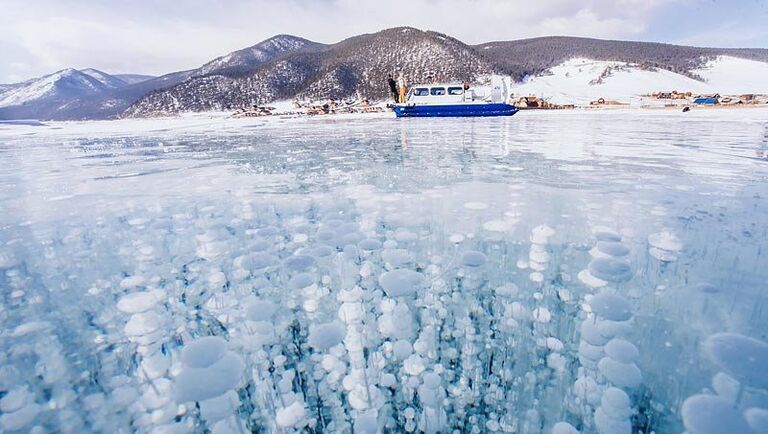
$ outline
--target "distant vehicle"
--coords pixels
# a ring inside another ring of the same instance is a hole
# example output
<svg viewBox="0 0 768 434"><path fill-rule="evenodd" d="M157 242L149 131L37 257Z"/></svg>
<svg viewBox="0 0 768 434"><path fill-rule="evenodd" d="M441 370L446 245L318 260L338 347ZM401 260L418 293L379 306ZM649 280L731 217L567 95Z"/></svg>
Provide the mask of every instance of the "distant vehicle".
<svg viewBox="0 0 768 434"><path fill-rule="evenodd" d="M461 83L457 84L436 84L414 85L408 92L405 103L397 103L392 106L397 117L464 117L487 116L512 116L519 110L514 106L505 102L503 95L507 94L502 89L503 85L494 85L489 88L473 88Z"/></svg>

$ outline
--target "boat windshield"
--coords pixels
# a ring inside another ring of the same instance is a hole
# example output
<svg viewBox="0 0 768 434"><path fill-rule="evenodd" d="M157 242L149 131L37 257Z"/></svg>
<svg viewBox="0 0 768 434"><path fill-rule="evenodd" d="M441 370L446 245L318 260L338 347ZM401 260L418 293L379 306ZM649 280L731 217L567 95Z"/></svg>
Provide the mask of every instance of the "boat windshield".
<svg viewBox="0 0 768 434"><path fill-rule="evenodd" d="M431 89L431 95L439 96L444 95L445 95L446 91L447 90L443 87L434 87L432 88Z"/></svg>

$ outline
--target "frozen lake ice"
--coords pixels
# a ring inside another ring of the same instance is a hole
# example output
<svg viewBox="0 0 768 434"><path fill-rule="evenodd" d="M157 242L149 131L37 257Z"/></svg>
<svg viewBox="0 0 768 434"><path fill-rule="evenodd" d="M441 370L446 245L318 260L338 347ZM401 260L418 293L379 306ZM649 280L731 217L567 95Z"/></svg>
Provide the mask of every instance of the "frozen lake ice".
<svg viewBox="0 0 768 434"><path fill-rule="evenodd" d="M179 119L16 125L0 125L0 320L0 430L7 432L350 432L677 433L765 433L768 416L768 262L764 252L768 239L768 110L522 112L510 119L396 119L380 116L296 119L228 119L199 116Z"/></svg>

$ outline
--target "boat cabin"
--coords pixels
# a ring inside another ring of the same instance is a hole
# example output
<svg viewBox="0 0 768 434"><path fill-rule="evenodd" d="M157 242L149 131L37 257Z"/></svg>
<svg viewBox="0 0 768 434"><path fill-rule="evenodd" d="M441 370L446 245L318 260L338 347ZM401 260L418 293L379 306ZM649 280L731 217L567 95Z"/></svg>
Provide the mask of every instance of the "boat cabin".
<svg viewBox="0 0 768 434"><path fill-rule="evenodd" d="M490 89L468 87L460 83L456 84L442 84L414 85L409 91L405 102L409 104L428 105L434 105L472 103L503 102L503 96L501 90L495 87Z"/></svg>

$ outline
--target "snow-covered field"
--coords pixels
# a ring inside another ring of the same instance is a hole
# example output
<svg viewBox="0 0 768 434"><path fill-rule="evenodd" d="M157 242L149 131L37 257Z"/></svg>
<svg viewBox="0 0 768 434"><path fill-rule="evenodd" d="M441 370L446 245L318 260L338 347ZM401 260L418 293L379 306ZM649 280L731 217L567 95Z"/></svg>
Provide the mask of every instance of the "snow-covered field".
<svg viewBox="0 0 768 434"><path fill-rule="evenodd" d="M644 70L636 66L621 62L599 61L587 59L572 59L551 69L551 75L529 77L522 83L516 83L511 86L511 90L517 96L535 95L559 104L571 103L584 105L601 97L626 103L640 104L641 96L650 94L654 92L689 91L695 94L718 93L725 95L736 95L748 93L768 94L768 63L724 56L708 61L705 67L692 71L703 78L704 82L662 69ZM599 80L608 69L609 73Z"/></svg>
<svg viewBox="0 0 768 434"><path fill-rule="evenodd" d="M523 112L505 119L395 119L390 116L232 119L208 114L166 119L0 126L0 319L0 429L4 432L216 432L473 432L622 434L637 433L765 433L768 410L768 311L766 307L768 216L768 127L764 110L714 111L579 110L555 112Z"/></svg>

